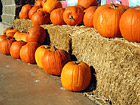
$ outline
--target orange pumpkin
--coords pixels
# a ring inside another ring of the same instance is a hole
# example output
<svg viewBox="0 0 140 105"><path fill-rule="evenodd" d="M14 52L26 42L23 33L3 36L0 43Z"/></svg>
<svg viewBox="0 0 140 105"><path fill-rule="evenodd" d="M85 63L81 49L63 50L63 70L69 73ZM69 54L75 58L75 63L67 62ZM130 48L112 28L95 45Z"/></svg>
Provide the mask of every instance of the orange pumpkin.
<svg viewBox="0 0 140 105"><path fill-rule="evenodd" d="M7 38L7 36L5 35L0 35L0 41L6 40Z"/></svg>
<svg viewBox="0 0 140 105"><path fill-rule="evenodd" d="M7 39L0 42L0 50L3 54L10 55L10 48L12 44L15 40L12 38L7 38Z"/></svg>
<svg viewBox="0 0 140 105"><path fill-rule="evenodd" d="M48 0L42 0L42 8L44 4L44 3Z"/></svg>
<svg viewBox="0 0 140 105"><path fill-rule="evenodd" d="M47 51L42 57L42 62L41 60L44 69L48 74L57 75L59 75L60 77L62 69L65 64L70 61L70 56L66 51L62 50L57 50L59 49L56 50L54 46L53 51Z"/></svg>
<svg viewBox="0 0 140 105"><path fill-rule="evenodd" d="M85 26L89 27L93 27L93 17L94 13L97 8L97 6L91 6L85 10L84 11L85 13L83 18L83 22Z"/></svg>
<svg viewBox="0 0 140 105"><path fill-rule="evenodd" d="M43 7L42 6L42 0L39 0L35 1L34 7L35 6Z"/></svg>
<svg viewBox="0 0 140 105"><path fill-rule="evenodd" d="M27 35L27 33L19 32L19 31L15 33L14 36L15 40L20 41L22 36L25 35Z"/></svg>
<svg viewBox="0 0 140 105"><path fill-rule="evenodd" d="M37 65L41 68L43 68L41 61L42 60L42 56L48 51L52 51L53 50L53 46L47 45L40 45L42 46L38 47L35 53L35 57Z"/></svg>
<svg viewBox="0 0 140 105"><path fill-rule="evenodd" d="M98 4L96 0L78 0L78 5L80 5L85 8L87 8L91 6L97 6Z"/></svg>
<svg viewBox="0 0 140 105"><path fill-rule="evenodd" d="M41 25L48 24L50 21L50 14L46 12L42 11L38 11L32 15L32 19L30 20L32 20L32 24L35 25Z"/></svg>
<svg viewBox="0 0 140 105"><path fill-rule="evenodd" d="M86 63L82 62L71 61L72 62L69 62L63 67L61 75L61 81L62 85L66 90L73 91L79 91L84 90L89 86L91 79L91 73L90 68Z"/></svg>
<svg viewBox="0 0 140 105"><path fill-rule="evenodd" d="M36 50L39 46L40 45L36 42L28 42L28 43L21 47L20 52L20 57L23 62L30 63L35 63L36 62L35 59L35 52Z"/></svg>
<svg viewBox="0 0 140 105"><path fill-rule="evenodd" d="M126 10L124 6L120 5L111 4L109 5L104 5L97 8L94 14L93 21L94 27L97 29L98 33L104 37L113 38L117 37L121 37L119 26L119 23L121 16L125 11Z"/></svg>
<svg viewBox="0 0 140 105"><path fill-rule="evenodd" d="M12 27L8 27L3 31L3 35L6 35L6 32L9 30L14 29Z"/></svg>
<svg viewBox="0 0 140 105"><path fill-rule="evenodd" d="M27 42L26 39L27 34L23 34L21 37L21 40Z"/></svg>
<svg viewBox="0 0 140 105"><path fill-rule="evenodd" d="M63 25L67 23L64 22L63 15L65 9L63 8L58 8L56 9L55 9L51 12L50 17L51 22L55 25Z"/></svg>
<svg viewBox="0 0 140 105"><path fill-rule="evenodd" d="M29 12L32 7L30 4L25 4L27 5L22 6L21 10L19 14L19 18L22 19L29 19L29 15L28 14Z"/></svg>
<svg viewBox="0 0 140 105"><path fill-rule="evenodd" d="M62 5L60 1L58 0L48 0L44 3L43 7L43 11L47 11L45 12L51 13L51 11L57 8L62 8Z"/></svg>
<svg viewBox="0 0 140 105"><path fill-rule="evenodd" d="M19 30L15 29L10 29L12 30L8 30L6 33L6 35L10 37L14 37L14 34Z"/></svg>
<svg viewBox="0 0 140 105"><path fill-rule="evenodd" d="M33 26L30 28L29 29L27 33L26 40L28 42L37 42L41 44L45 42L44 41L46 37L46 33L44 28L38 25L34 26Z"/></svg>
<svg viewBox="0 0 140 105"><path fill-rule="evenodd" d="M26 42L22 41L16 41L14 42L13 42L10 48L10 54L12 57L12 58L16 59L20 59L20 50L22 46L26 44Z"/></svg>
<svg viewBox="0 0 140 105"><path fill-rule="evenodd" d="M134 42L140 42L140 29L139 31L140 24L140 20L139 22L140 16L140 6L136 6L138 7L134 7L130 8L124 12L122 16L121 15L120 24L120 30L122 35L127 41Z"/></svg>
<svg viewBox="0 0 140 105"><path fill-rule="evenodd" d="M76 25L80 24L82 22L84 13L80 7L76 6L70 6L66 8L63 14L63 18L66 24L73 26Z"/></svg>
<svg viewBox="0 0 140 105"><path fill-rule="evenodd" d="M28 13L30 20L32 16L36 11L37 13L37 10L41 7L37 6L33 6L29 11L29 13Z"/></svg>

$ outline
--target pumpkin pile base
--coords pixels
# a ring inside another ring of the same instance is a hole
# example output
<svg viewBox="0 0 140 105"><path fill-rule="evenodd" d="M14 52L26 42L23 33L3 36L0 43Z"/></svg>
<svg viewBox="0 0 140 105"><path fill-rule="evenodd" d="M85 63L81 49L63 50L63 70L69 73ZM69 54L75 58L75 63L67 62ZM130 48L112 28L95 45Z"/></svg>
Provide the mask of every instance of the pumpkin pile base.
<svg viewBox="0 0 140 105"><path fill-rule="evenodd" d="M93 84L90 85L89 89L93 90L89 92L89 96L93 94L104 97L105 101L107 99L113 103L111 104L118 105L116 104L123 105L139 105L140 103L140 95L139 97L140 89L140 64L139 66L140 60L140 45L139 43L135 43L129 42L125 40L122 38L117 38L113 39L109 38L105 38L99 35L99 34L94 28L90 28L83 26L77 26L61 25L63 26L48 24L50 25L43 25L41 26L48 30L47 31L50 38L50 41L51 45L56 45L56 47L64 50L76 56L77 60L79 61L83 61L89 65L93 68ZM33 24L27 20L22 20L18 19L14 21L14 28L18 29L19 30L23 29L28 30L27 28L28 28Z"/></svg>

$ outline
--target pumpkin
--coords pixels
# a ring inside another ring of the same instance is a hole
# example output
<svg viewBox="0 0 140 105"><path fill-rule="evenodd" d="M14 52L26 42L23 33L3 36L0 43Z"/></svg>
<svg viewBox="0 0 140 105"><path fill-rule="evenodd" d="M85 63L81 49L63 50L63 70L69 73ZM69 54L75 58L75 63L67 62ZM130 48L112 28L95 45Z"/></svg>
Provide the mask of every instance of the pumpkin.
<svg viewBox="0 0 140 105"><path fill-rule="evenodd" d="M13 42L10 48L10 54L12 57L12 58L16 59L20 59L20 50L22 46L26 44L26 42L22 41L16 41L14 42Z"/></svg>
<svg viewBox="0 0 140 105"><path fill-rule="evenodd" d="M138 42L139 44L140 40L140 29L139 31L140 23L140 6L136 6L138 7L132 7L125 11L121 17L120 22L120 30L123 37L128 41L133 42Z"/></svg>
<svg viewBox="0 0 140 105"><path fill-rule="evenodd" d="M85 8L87 8L91 6L97 6L98 4L96 0L78 0L78 5L80 5Z"/></svg>
<svg viewBox="0 0 140 105"><path fill-rule="evenodd" d="M48 0L42 0L42 8L44 4L44 3Z"/></svg>
<svg viewBox="0 0 140 105"><path fill-rule="evenodd" d="M35 1L34 7L35 6L43 7L42 6L42 0L39 0Z"/></svg>
<svg viewBox="0 0 140 105"><path fill-rule="evenodd" d="M32 7L30 4L25 4L27 5L22 6L21 11L19 13L19 18L22 19L29 19L29 15L28 14L30 10Z"/></svg>
<svg viewBox="0 0 140 105"><path fill-rule="evenodd" d="M41 25L48 24L50 21L50 14L46 12L42 11L38 11L32 15L32 19L30 20L32 20L32 24L35 25Z"/></svg>
<svg viewBox="0 0 140 105"><path fill-rule="evenodd" d="M62 5L60 1L58 0L48 0L44 3L43 7L43 11L47 11L45 12L51 13L51 11L57 8L62 8Z"/></svg>
<svg viewBox="0 0 140 105"><path fill-rule="evenodd" d="M37 6L33 6L29 11L29 13L28 13L30 20L32 16L36 11L37 13L37 10L41 7Z"/></svg>
<svg viewBox="0 0 140 105"><path fill-rule="evenodd" d="M42 46L38 47L35 53L35 57L37 65L41 68L43 68L41 61L42 60L42 56L48 51L52 51L53 50L53 46L47 45L40 45Z"/></svg>
<svg viewBox="0 0 140 105"><path fill-rule="evenodd" d="M7 36L5 35L0 35L0 41L6 40L7 38Z"/></svg>
<svg viewBox="0 0 140 105"><path fill-rule="evenodd" d="M83 22L85 26L89 27L93 27L93 17L94 13L97 8L97 6L90 6L90 7L84 10L84 14L85 13L83 18Z"/></svg>
<svg viewBox="0 0 140 105"><path fill-rule="evenodd" d="M14 36L15 40L20 41L22 36L25 35L26 37L27 33L19 32L19 31L15 33Z"/></svg>
<svg viewBox="0 0 140 105"><path fill-rule="evenodd" d="M35 53L36 49L41 45L36 42L28 42L28 43L22 46L20 50L20 57L23 62L30 63L35 63L36 62L35 59Z"/></svg>
<svg viewBox="0 0 140 105"><path fill-rule="evenodd" d="M29 29L27 33L26 40L28 42L37 42L41 44L43 43L46 37L46 33L44 28L38 25L34 26L33 26L30 28Z"/></svg>
<svg viewBox="0 0 140 105"><path fill-rule="evenodd" d="M66 24L64 21L63 17L63 13L65 9L63 8L58 8L56 9L55 9L51 12L50 17L51 22L55 25L62 25Z"/></svg>
<svg viewBox="0 0 140 105"><path fill-rule="evenodd" d="M7 39L0 42L0 50L3 54L10 55L10 48L12 44L12 43L16 40L12 38L7 38Z"/></svg>
<svg viewBox="0 0 140 105"><path fill-rule="evenodd" d="M21 37L21 40L27 42L26 39L27 34L23 34Z"/></svg>
<svg viewBox="0 0 140 105"><path fill-rule="evenodd" d="M42 65L45 71L49 74L56 75L60 76L61 74L62 69L65 64L71 60L70 56L66 51L62 50L55 49L55 47L53 47L53 51L47 51L42 57L42 62L41 60L42 64Z"/></svg>
<svg viewBox="0 0 140 105"><path fill-rule="evenodd" d="M19 30L15 29L10 29L12 30L8 30L6 33L6 35L10 37L14 37L14 34Z"/></svg>
<svg viewBox="0 0 140 105"><path fill-rule="evenodd" d="M87 64L83 62L82 62L73 61L69 62L63 67L61 75L61 81L62 85L66 90L73 91L79 91L84 90L89 86L91 79L91 72L90 68Z"/></svg>
<svg viewBox="0 0 140 105"><path fill-rule="evenodd" d="M12 27L8 27L3 31L3 35L6 35L6 32L9 30L14 29Z"/></svg>
<svg viewBox="0 0 140 105"><path fill-rule="evenodd" d="M109 5L104 5L97 8L94 14L93 19L94 28L98 31L98 33L104 37L113 38L117 37L121 37L121 35L119 27L119 23L121 16L125 11L126 10L124 6L120 5L111 4Z"/></svg>
<svg viewBox="0 0 140 105"><path fill-rule="evenodd" d="M80 24L82 22L84 13L80 7L76 6L70 6L66 8L63 14L63 18L66 24L73 26L76 25Z"/></svg>

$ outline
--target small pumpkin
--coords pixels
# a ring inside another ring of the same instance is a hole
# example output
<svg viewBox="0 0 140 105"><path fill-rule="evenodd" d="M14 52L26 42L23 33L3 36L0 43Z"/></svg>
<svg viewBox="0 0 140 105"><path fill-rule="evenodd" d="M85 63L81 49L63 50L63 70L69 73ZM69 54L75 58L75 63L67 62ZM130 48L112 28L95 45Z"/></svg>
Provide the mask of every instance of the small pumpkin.
<svg viewBox="0 0 140 105"><path fill-rule="evenodd" d="M93 21L94 27L98 32L98 33L104 37L110 38L121 37L121 35L119 27L119 22L122 14L125 12L126 8L125 6L116 4L110 4L108 5L104 5L97 8L94 14Z"/></svg>
<svg viewBox="0 0 140 105"><path fill-rule="evenodd" d="M78 0L78 5L80 5L85 8L87 8L91 6L97 6L98 4L96 0Z"/></svg>
<svg viewBox="0 0 140 105"><path fill-rule="evenodd" d="M36 42L28 42L28 43L21 47L20 52L20 57L23 62L30 63L35 63L36 62L35 59L35 53L36 49L41 45Z"/></svg>
<svg viewBox="0 0 140 105"><path fill-rule="evenodd" d="M66 51L62 50L55 49L55 47L53 47L53 51L47 51L42 57L42 62L41 60L42 64L42 65L45 71L49 74L56 75L60 76L61 74L62 69L65 64L71 60L70 56Z"/></svg>
<svg viewBox="0 0 140 105"><path fill-rule="evenodd" d="M40 45L42 46L38 47L35 53L35 57L37 65L41 68L43 68L41 61L42 60L42 56L48 51L52 51L53 50L53 46L47 45Z"/></svg>
<svg viewBox="0 0 140 105"><path fill-rule="evenodd" d="M21 40L25 42L27 42L26 39L27 34L23 34L21 37Z"/></svg>
<svg viewBox="0 0 140 105"><path fill-rule="evenodd" d="M46 33L44 28L38 25L30 27L27 33L26 40L28 42L37 42L41 44L45 42L44 41L46 37Z"/></svg>
<svg viewBox="0 0 140 105"><path fill-rule="evenodd" d="M20 41L22 36L24 35L27 36L27 33L21 32L19 32L19 31L15 33L14 36L15 40Z"/></svg>
<svg viewBox="0 0 140 105"><path fill-rule="evenodd" d="M12 38L7 38L7 39L0 42L0 50L3 54L10 55L10 48L12 44L12 43L16 40Z"/></svg>
<svg viewBox="0 0 140 105"><path fill-rule="evenodd" d="M0 35L0 41L6 40L7 38L7 36L5 35Z"/></svg>
<svg viewBox="0 0 140 105"><path fill-rule="evenodd" d="M62 5L60 1L58 0L48 0L44 3L43 7L43 11L47 11L45 12L51 13L51 11L57 8L62 8Z"/></svg>
<svg viewBox="0 0 140 105"><path fill-rule="evenodd" d="M3 35L6 35L6 32L9 30L14 29L12 27L8 27L3 31Z"/></svg>
<svg viewBox="0 0 140 105"><path fill-rule="evenodd" d="M22 6L21 11L19 13L19 18L22 19L29 19L29 15L28 14L30 10L32 7L30 4L25 4L27 5Z"/></svg>
<svg viewBox="0 0 140 105"><path fill-rule="evenodd" d="M84 10L84 14L85 13L83 18L83 22L85 26L89 27L93 27L93 17L95 10L96 12L97 6L90 6L90 7Z"/></svg>
<svg viewBox="0 0 140 105"><path fill-rule="evenodd" d="M63 8L58 8L56 9L55 9L51 12L50 17L51 22L55 25L63 25L67 23L64 22L63 15L65 9Z"/></svg>
<svg viewBox="0 0 140 105"><path fill-rule="evenodd" d="M26 44L26 42L22 41L17 41L13 42L10 48L10 54L12 58L16 59L20 59L20 50L22 46Z"/></svg>
<svg viewBox="0 0 140 105"><path fill-rule="evenodd" d="M73 91L79 91L84 90L89 86L91 79L91 73L90 68L87 64L83 62L82 62L73 61L69 62L63 67L61 75L61 81L62 85L66 90Z"/></svg>
<svg viewBox="0 0 140 105"><path fill-rule="evenodd" d="M14 37L14 34L19 30L15 29L10 29L12 30L8 30L6 33L6 35L10 37Z"/></svg>
<svg viewBox="0 0 140 105"><path fill-rule="evenodd" d="M130 8L123 13L120 20L120 24L119 25L122 36L128 41L133 42L138 42L139 44L140 40L140 29L139 31L140 23L140 6L138 6Z"/></svg>
<svg viewBox="0 0 140 105"><path fill-rule="evenodd" d="M37 6L33 6L29 11L29 13L28 13L30 20L32 16L36 11L37 13L37 10L41 7Z"/></svg>
<svg viewBox="0 0 140 105"><path fill-rule="evenodd" d="M37 6L42 7L42 0L36 0L34 6Z"/></svg>
<svg viewBox="0 0 140 105"><path fill-rule="evenodd" d="M41 25L48 24L50 21L50 14L46 12L42 11L38 11L32 15L32 19L30 20L32 20L32 24L35 25Z"/></svg>
<svg viewBox="0 0 140 105"><path fill-rule="evenodd" d="M71 25L72 26L77 25L81 23L83 19L84 13L80 7L76 6L70 6L66 8L63 14L63 18L66 24Z"/></svg>

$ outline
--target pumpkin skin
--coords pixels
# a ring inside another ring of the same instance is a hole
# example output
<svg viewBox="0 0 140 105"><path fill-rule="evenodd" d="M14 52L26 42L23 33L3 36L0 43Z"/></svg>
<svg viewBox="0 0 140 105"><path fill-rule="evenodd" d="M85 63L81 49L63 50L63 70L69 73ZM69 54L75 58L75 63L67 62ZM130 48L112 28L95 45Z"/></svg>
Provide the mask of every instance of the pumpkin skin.
<svg viewBox="0 0 140 105"><path fill-rule="evenodd" d="M6 40L7 38L7 36L5 35L0 35L0 41Z"/></svg>
<svg viewBox="0 0 140 105"><path fill-rule="evenodd" d="M35 59L35 53L36 49L41 45L36 42L28 42L28 43L21 47L20 52L20 57L23 62L30 63L35 63L36 62Z"/></svg>
<svg viewBox="0 0 140 105"><path fill-rule="evenodd" d="M48 0L42 0L42 8L44 4L44 3Z"/></svg>
<svg viewBox="0 0 140 105"><path fill-rule="evenodd" d="M42 6L42 0L39 0L35 1L34 7L35 6L43 7Z"/></svg>
<svg viewBox="0 0 140 105"><path fill-rule="evenodd" d="M37 42L41 44L43 43L46 37L46 33L44 28L38 25L34 26L33 26L30 28L29 29L27 33L26 40L28 42Z"/></svg>
<svg viewBox="0 0 140 105"><path fill-rule="evenodd" d="M53 50L53 46L47 45L40 45L42 46L38 47L35 53L35 56L36 62L38 66L38 67L43 68L41 60L42 60L42 56L48 51L52 51Z"/></svg>
<svg viewBox="0 0 140 105"><path fill-rule="evenodd" d="M140 42L140 29L139 31L140 23L140 6L138 6L136 7L130 8L124 12L125 13L121 16L120 23L120 30L122 35L127 41L134 42Z"/></svg>
<svg viewBox="0 0 140 105"><path fill-rule="evenodd" d="M35 25L41 25L48 24L50 21L50 14L46 12L42 11L38 11L32 15L32 19L30 20L32 20L32 24Z"/></svg>
<svg viewBox="0 0 140 105"><path fill-rule="evenodd" d="M23 34L21 37L21 40L25 42L27 42L26 39L27 34Z"/></svg>
<svg viewBox="0 0 140 105"><path fill-rule="evenodd" d="M10 27L8 27L3 31L3 35L6 35L6 33L8 30L12 30L14 28Z"/></svg>
<svg viewBox="0 0 140 105"><path fill-rule="evenodd" d="M7 38L7 39L0 42L0 50L3 54L8 55L10 55L10 48L12 44L15 40L12 38Z"/></svg>
<svg viewBox="0 0 140 105"><path fill-rule="evenodd" d="M10 29L12 30L8 30L6 33L6 35L10 37L14 37L14 34L19 30L15 29Z"/></svg>
<svg viewBox="0 0 140 105"><path fill-rule="evenodd" d="M43 7L43 11L45 11L49 13L51 13L51 11L57 8L62 8L62 6L61 2L60 2L57 0L48 0L44 3Z"/></svg>
<svg viewBox="0 0 140 105"><path fill-rule="evenodd" d="M31 19L33 14L36 12L37 12L37 10L41 7L38 6L34 6L30 9L28 14L30 19Z"/></svg>
<svg viewBox="0 0 140 105"><path fill-rule="evenodd" d="M125 11L126 10L124 6L120 5L111 4L109 5L104 5L97 8L94 14L93 19L94 28L96 29L101 36L109 38L121 37L121 35L119 27L119 23L121 16Z"/></svg>
<svg viewBox="0 0 140 105"><path fill-rule="evenodd" d="M84 25L88 27L93 27L93 17L95 10L96 12L97 6L91 6L85 10L84 11L85 15L84 13L83 21Z"/></svg>
<svg viewBox="0 0 140 105"><path fill-rule="evenodd" d="M64 22L63 15L65 9L63 8L58 8L56 9L55 9L51 12L50 17L51 22L55 25L63 25L67 23Z"/></svg>
<svg viewBox="0 0 140 105"><path fill-rule="evenodd" d="M76 6L70 6L66 8L63 14L63 18L66 24L73 26L76 25L80 24L82 22L84 13L80 7Z"/></svg>
<svg viewBox="0 0 140 105"><path fill-rule="evenodd" d="M19 14L19 18L22 19L29 19L29 15L28 14L29 12L32 7L30 4L25 4L27 5L22 6L21 10Z"/></svg>
<svg viewBox="0 0 140 105"><path fill-rule="evenodd" d="M79 91L84 90L89 86L91 79L91 73L90 68L86 63L82 62L78 64L74 61L70 61L72 62L69 62L63 67L61 75L61 81L62 85L66 90L73 91Z"/></svg>
<svg viewBox="0 0 140 105"><path fill-rule="evenodd" d="M91 6L97 6L98 4L96 0L78 0L78 5L80 5L85 8L87 8Z"/></svg>
<svg viewBox="0 0 140 105"><path fill-rule="evenodd" d="M19 32L19 31L15 33L14 36L15 40L20 41L22 36L24 35L27 36L27 33Z"/></svg>
<svg viewBox="0 0 140 105"><path fill-rule="evenodd" d="M26 42L22 41L16 41L14 42L13 42L10 48L10 54L12 57L12 58L16 59L20 59L20 50L22 46L26 44Z"/></svg>
<svg viewBox="0 0 140 105"><path fill-rule="evenodd" d="M60 76L61 74L62 69L65 64L71 60L70 56L66 51L62 50L57 50L59 49L55 50L53 48L53 51L47 51L42 57L42 62L41 60L44 70L49 74L56 75Z"/></svg>

